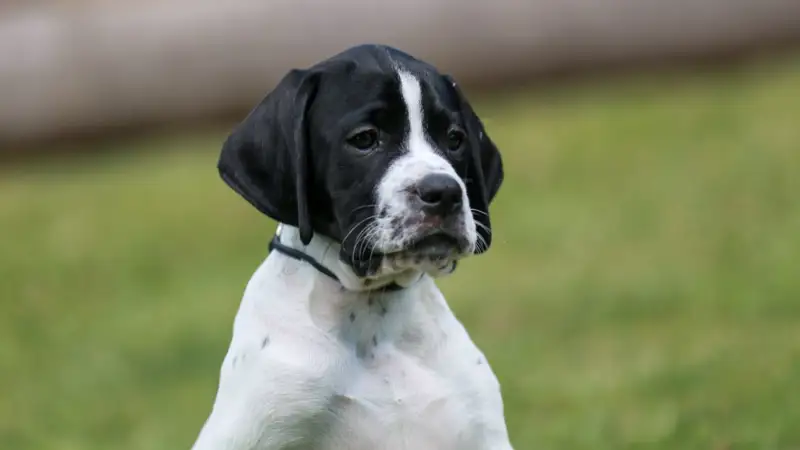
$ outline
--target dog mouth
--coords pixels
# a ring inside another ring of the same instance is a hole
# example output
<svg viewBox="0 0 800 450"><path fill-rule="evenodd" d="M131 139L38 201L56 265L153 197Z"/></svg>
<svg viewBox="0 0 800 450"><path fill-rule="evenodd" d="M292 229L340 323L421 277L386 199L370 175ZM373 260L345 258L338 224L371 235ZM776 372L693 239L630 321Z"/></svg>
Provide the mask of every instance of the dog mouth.
<svg viewBox="0 0 800 450"><path fill-rule="evenodd" d="M443 232L437 232L414 241L407 247L406 251L414 253L420 253L437 252L458 250L460 246L459 240L453 236Z"/></svg>
<svg viewBox="0 0 800 450"><path fill-rule="evenodd" d="M412 241L402 249L396 252L393 252L387 256L403 255L402 254L418 258L437 259L449 258L461 253L464 244L461 239L448 233L439 231L421 237Z"/></svg>
<svg viewBox="0 0 800 450"><path fill-rule="evenodd" d="M455 261L467 254L469 247L469 243L466 238L457 234L443 230L433 230L412 239L403 245L392 250L379 252L371 251L367 259L352 259L352 268L361 276L372 276L385 270L398 271L413 268L421 269L427 267L433 270L442 270L447 267L453 265Z"/></svg>

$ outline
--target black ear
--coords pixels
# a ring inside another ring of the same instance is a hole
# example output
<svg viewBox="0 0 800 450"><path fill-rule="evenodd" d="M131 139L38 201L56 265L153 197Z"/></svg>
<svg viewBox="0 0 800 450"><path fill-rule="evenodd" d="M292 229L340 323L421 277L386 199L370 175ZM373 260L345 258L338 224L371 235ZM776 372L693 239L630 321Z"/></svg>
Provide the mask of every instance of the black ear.
<svg viewBox="0 0 800 450"><path fill-rule="evenodd" d="M497 148L485 131L483 124L475 113L462 91L451 77L445 76L446 80L451 84L458 97L460 111L463 119L469 145L470 157L468 163L466 186L470 205L473 210L473 217L477 224L477 231L482 241L478 243L475 253L481 253L487 250L491 244L491 223L489 213L489 205L496 195L503 181L503 169L501 156Z"/></svg>
<svg viewBox="0 0 800 450"><path fill-rule="evenodd" d="M307 245L313 235L308 204L308 187L310 174L306 119L308 109L316 91L317 75L304 70L293 70L286 75L272 92L267 95L234 130L224 143L218 165L219 174L227 184L260 211L276 221L298 227L302 241Z"/></svg>

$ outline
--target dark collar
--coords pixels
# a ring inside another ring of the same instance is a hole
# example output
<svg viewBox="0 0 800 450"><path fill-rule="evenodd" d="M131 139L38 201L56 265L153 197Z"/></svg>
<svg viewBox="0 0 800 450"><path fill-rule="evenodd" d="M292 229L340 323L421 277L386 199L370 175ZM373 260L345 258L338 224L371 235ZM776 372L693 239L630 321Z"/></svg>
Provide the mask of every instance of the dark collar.
<svg viewBox="0 0 800 450"><path fill-rule="evenodd" d="M317 270L336 281L340 282L337 276L329 269L309 255L297 249L288 246L280 242L279 234L276 234L271 241L269 245L269 251L276 251L297 260L306 262L313 266ZM405 288L394 282L375 289L377 290L390 291L398 291Z"/></svg>

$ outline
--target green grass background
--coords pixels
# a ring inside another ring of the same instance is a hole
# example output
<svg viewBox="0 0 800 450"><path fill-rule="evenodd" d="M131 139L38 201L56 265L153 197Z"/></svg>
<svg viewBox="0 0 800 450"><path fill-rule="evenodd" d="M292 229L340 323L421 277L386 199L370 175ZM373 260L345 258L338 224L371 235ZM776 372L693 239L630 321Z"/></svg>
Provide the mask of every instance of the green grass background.
<svg viewBox="0 0 800 450"><path fill-rule="evenodd" d="M800 57L788 57L735 69L653 74L624 78L573 82L545 88L511 91L477 99L477 107L504 155L507 179L492 210L496 239L490 253L464 263L456 274L440 283L454 310L489 357L503 387L510 433L517 449L800 449ZM199 131L189 134L107 144L108 155L55 160L3 169L0 175L0 449L172 449L189 448L211 408L221 361L244 285L264 254L274 226L221 183L214 167L223 131Z"/></svg>

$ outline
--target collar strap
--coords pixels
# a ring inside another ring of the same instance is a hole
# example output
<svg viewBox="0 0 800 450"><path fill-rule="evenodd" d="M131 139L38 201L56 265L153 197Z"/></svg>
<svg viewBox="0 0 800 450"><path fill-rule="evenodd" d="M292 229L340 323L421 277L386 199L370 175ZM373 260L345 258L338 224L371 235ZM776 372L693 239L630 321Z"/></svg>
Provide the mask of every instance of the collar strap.
<svg viewBox="0 0 800 450"><path fill-rule="evenodd" d="M338 282L341 282L336 275L329 269L307 254L299 250L286 245L280 242L279 234L276 234L271 241L269 245L269 252L276 251L297 260L306 262L313 266L316 270ZM405 288L393 282L387 285L376 288L378 289L389 291L397 291Z"/></svg>

